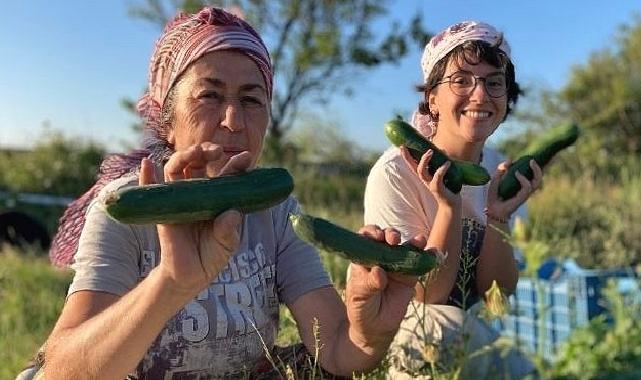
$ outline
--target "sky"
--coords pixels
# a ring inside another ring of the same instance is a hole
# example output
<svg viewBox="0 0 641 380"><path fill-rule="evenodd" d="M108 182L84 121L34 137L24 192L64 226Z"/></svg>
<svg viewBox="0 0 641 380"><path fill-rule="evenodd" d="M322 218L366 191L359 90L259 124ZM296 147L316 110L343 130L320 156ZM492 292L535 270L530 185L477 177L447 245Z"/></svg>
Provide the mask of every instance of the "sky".
<svg viewBox="0 0 641 380"><path fill-rule="evenodd" d="M146 85L148 61L154 42L159 34L159 27L129 16L128 7L140 0L63 0L55 2L40 0L15 1L3 0L0 18L0 147L30 148L48 131L55 130L83 141L93 140L105 145L111 151L123 151L128 146L138 146L138 137L130 128L137 119L120 105L122 98L137 99ZM456 22L473 19L488 22L503 31L511 46L518 81L522 85L558 89L566 83L573 66L585 64L593 52L612 46L620 25L633 22L635 13L641 15L641 1L635 0L476 0L391 0L390 20L401 20L421 10L428 31L435 33ZM399 63L364 72L352 78L349 85L355 90L351 98L338 93L327 105L305 104L304 111L318 114L341 128L349 139L367 149L381 151L389 145L383 134L383 124L398 113L408 118L420 98L413 87L422 81L420 66L421 49L416 48ZM390 25L388 21L375 24L382 35Z"/></svg>

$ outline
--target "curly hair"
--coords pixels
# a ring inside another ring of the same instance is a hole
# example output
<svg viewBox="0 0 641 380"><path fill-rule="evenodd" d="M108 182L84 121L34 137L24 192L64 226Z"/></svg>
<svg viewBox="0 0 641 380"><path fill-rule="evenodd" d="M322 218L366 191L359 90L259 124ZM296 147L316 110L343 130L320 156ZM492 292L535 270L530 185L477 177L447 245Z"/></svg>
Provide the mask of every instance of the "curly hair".
<svg viewBox="0 0 641 380"><path fill-rule="evenodd" d="M420 85L416 86L417 91L424 93L424 98L419 104L418 110L421 114L428 115L437 122L439 115L433 115L430 110L427 99L429 94L443 78L447 67L450 62L455 62L459 66L465 63L472 65L476 65L483 62L504 70L506 76L507 86L507 110L504 119L509 115L522 92L515 78L515 69L513 64L509 58L503 51L498 48L500 41L493 45L481 40L467 41L453 49L443 58L437 62L425 83Z"/></svg>

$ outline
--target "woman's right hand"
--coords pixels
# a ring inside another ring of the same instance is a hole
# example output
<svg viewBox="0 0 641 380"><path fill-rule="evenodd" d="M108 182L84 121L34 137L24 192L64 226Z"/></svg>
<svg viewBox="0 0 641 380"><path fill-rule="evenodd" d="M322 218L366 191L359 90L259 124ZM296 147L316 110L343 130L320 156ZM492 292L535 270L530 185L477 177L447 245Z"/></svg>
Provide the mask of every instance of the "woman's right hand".
<svg viewBox="0 0 641 380"><path fill-rule="evenodd" d="M428 165L433 153L431 149L424 153L418 165L406 147L402 145L401 150L402 157L418 176L432 194L439 206L455 207L460 206L461 202L460 194L455 194L445 186L444 181L445 174L451 165L451 161L446 162L437 169L433 176L429 174Z"/></svg>
<svg viewBox="0 0 641 380"><path fill-rule="evenodd" d="M157 228L161 250L158 268L174 289L188 297L193 297L210 284L225 266L239 245L242 216L237 210L228 210L212 220L183 224L158 224ZM142 160L139 185L156 183L159 176L164 176L164 183L182 179L206 177L208 167L220 167L220 162L225 158L221 146L210 143L202 143L174 153L163 167L163 175L150 159ZM243 152L231 158L217 174L222 175L245 171L251 164L251 156Z"/></svg>

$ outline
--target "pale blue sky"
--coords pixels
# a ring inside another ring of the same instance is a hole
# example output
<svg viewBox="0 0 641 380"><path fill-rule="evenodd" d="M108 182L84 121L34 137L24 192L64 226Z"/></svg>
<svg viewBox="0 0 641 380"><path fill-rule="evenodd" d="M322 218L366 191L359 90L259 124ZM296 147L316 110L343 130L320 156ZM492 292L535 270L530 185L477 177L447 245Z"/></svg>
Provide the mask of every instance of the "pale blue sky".
<svg viewBox="0 0 641 380"><path fill-rule="evenodd" d="M152 46L159 32L157 27L127 15L127 6L132 0L91 1L75 0L53 2L41 0L13 1L5 0L0 15L0 146L28 146L41 136L43 122L48 121L52 128L62 130L69 136L96 140L105 144L113 151L123 150L123 141L135 146L137 138L131 131L130 124L136 120L120 106L120 99L126 97L137 99L146 82L147 65ZM451 0L394 0L393 16L397 19L421 9L428 29L434 33L455 22L468 19L486 21L503 30L512 47L519 83L526 85L534 83L556 89L566 82L572 65L585 63L591 53L613 44L619 25L632 22L634 13L641 13L641 2L630 0L536 0L457 1ZM354 96L348 99L338 94L326 107L308 105L308 109L326 116L345 130L347 136L367 148L381 150L388 145L382 131L382 125L398 111L408 117L419 98L412 87L421 81L419 61L421 52L417 49L397 66L390 66L366 73L353 80ZM382 30L388 25L380 24Z"/></svg>

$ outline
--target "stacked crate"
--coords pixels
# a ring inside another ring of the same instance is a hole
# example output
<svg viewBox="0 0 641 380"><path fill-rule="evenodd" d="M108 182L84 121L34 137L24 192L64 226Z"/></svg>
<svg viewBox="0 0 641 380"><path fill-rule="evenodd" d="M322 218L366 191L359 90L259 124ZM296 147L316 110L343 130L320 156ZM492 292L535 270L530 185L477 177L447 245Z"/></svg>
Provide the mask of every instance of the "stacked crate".
<svg viewBox="0 0 641 380"><path fill-rule="evenodd" d="M493 324L503 334L514 338L522 349L531 353L539 353L545 358L553 361L560 346L570 335L573 330L588 323L595 316L607 313L605 301L602 295L602 289L606 286L609 279L637 283L632 270L586 270L578 267L571 260L559 266L556 275L548 278L520 278L515 292L510 298L511 312L501 320Z"/></svg>

